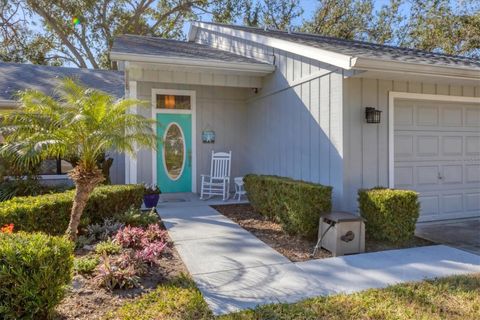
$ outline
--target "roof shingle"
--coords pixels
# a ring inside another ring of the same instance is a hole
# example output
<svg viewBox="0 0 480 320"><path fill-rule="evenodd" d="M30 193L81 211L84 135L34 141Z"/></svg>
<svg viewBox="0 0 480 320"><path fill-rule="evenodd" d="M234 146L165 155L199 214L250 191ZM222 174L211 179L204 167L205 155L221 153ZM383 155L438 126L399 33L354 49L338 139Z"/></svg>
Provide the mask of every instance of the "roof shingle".
<svg viewBox="0 0 480 320"><path fill-rule="evenodd" d="M95 88L106 92L118 98L124 97L124 72L103 70L95 70L48 66L27 64L13 63L6 63L0 62L0 100L11 100L15 99L15 95L18 91L28 89L36 89L48 94L52 94L60 79L67 77L74 78L89 87Z"/></svg>
<svg viewBox="0 0 480 320"><path fill-rule="evenodd" d="M265 64L265 63L257 60L214 48L206 45L193 42L166 39L155 37L131 35L122 35L115 38L112 49L112 53L123 53L147 55L176 58L197 59L224 62L244 63Z"/></svg>

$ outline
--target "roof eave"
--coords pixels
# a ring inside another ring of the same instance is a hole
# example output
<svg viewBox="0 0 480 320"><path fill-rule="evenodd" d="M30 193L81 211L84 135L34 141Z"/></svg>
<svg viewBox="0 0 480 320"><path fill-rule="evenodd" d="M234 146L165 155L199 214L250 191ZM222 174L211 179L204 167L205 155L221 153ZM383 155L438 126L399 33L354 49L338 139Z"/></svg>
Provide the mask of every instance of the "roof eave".
<svg viewBox="0 0 480 320"><path fill-rule="evenodd" d="M174 57L168 57L155 55L139 54L116 52L111 52L109 57L113 60L118 61L125 61L140 62L164 64L179 66L188 66L235 71L246 72L262 75L266 75L272 73L275 69L275 65L257 63L239 62L228 62L204 59L197 59Z"/></svg>
<svg viewBox="0 0 480 320"><path fill-rule="evenodd" d="M430 65L415 63L387 60L363 58L357 58L352 66L352 70L362 70L388 72L401 73L407 74L430 75L437 77L452 78L470 80L480 80L480 70L478 69L464 67L448 66Z"/></svg>

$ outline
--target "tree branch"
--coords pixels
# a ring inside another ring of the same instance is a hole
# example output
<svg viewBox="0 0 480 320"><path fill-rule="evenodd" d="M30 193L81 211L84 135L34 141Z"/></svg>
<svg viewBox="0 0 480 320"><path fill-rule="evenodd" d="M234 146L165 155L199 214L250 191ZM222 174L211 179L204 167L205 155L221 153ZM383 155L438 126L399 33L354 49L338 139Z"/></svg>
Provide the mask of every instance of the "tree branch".
<svg viewBox="0 0 480 320"><path fill-rule="evenodd" d="M79 53L77 48L70 42L67 36L63 30L45 10L33 1L32 0L31 6L33 10L41 16L56 33L60 38L63 44L70 50L77 60L81 68L87 68L87 65L81 54Z"/></svg>

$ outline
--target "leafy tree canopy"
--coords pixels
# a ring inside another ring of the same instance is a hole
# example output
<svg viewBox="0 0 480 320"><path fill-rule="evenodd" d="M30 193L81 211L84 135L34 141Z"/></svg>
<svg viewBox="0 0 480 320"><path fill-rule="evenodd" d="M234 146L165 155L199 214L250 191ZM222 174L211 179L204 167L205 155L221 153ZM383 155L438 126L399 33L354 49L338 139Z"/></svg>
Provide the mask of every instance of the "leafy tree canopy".
<svg viewBox="0 0 480 320"><path fill-rule="evenodd" d="M259 25L265 23L280 28L284 28L302 13L298 6L298 0L266 0L260 3L255 0L74 0L0 0L0 60L16 62L31 62L37 64L52 64L56 65L64 63L72 64L84 68L111 68L108 54L116 35L125 34L149 35L167 38L183 38L183 24L190 19L206 19L226 23L240 23L247 20L249 25Z"/></svg>
<svg viewBox="0 0 480 320"><path fill-rule="evenodd" d="M16 0L0 0L0 60L7 61L58 65L67 64L85 68L111 68L108 53L116 35L128 33L178 39L184 38L183 30L186 21L192 19L241 24L249 26L266 26L284 30L291 27L297 30L348 39L362 40L434 51L472 56L480 56L480 2L476 0L393 0L381 6L375 5L375 0L318 0L315 12L304 12L299 0Z"/></svg>
<svg viewBox="0 0 480 320"><path fill-rule="evenodd" d="M480 56L480 2L476 0L461 0L457 1L445 0L391 0L388 4L375 8L375 0L319 0L317 8L312 19L305 21L301 27L302 31L353 40L360 40L406 47L457 55Z"/></svg>

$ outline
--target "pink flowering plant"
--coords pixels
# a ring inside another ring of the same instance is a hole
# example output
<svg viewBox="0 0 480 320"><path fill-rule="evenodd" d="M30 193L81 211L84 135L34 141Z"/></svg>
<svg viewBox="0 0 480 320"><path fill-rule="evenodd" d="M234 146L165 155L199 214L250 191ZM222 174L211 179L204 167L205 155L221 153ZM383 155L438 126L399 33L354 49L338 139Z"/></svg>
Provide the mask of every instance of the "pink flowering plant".
<svg viewBox="0 0 480 320"><path fill-rule="evenodd" d="M145 229L137 227L126 226L117 233L115 240L118 243L124 248L134 250L135 254L134 254L137 259L145 263L152 264L156 263L158 258L159 259L167 244L166 232L160 228L158 224L151 224Z"/></svg>
<svg viewBox="0 0 480 320"><path fill-rule="evenodd" d="M114 240L118 243L124 248L138 249L142 247L147 244L144 229L137 227L126 226L118 231Z"/></svg>
<svg viewBox="0 0 480 320"><path fill-rule="evenodd" d="M166 242L159 241L155 241L155 242L150 243L142 249L137 251L136 252L135 254L137 259L143 262L151 265L156 263L164 250L166 246Z"/></svg>

